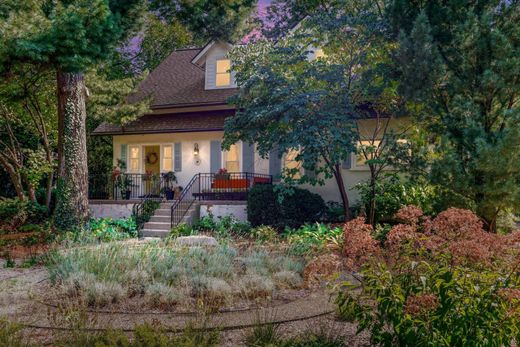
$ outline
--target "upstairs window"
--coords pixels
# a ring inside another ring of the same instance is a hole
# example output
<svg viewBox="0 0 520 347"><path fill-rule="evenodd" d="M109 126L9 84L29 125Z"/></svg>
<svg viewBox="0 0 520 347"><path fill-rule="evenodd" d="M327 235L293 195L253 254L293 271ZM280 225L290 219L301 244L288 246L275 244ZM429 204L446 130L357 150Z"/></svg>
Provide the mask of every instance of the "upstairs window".
<svg viewBox="0 0 520 347"><path fill-rule="evenodd" d="M229 59L221 59L216 61L216 85L217 87L221 87L230 86L231 84L231 63Z"/></svg>

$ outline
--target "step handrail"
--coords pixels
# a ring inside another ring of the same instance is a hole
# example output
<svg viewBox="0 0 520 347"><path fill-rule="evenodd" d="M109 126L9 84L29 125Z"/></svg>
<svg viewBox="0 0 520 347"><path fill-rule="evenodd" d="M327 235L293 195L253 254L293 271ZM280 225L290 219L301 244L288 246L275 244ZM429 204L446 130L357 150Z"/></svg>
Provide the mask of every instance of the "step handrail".
<svg viewBox="0 0 520 347"><path fill-rule="evenodd" d="M191 192L192 188L195 183L200 177L200 173L196 173L192 178L186 187L182 191L178 199L174 200L174 202L171 207L171 228L179 224L179 223L186 214L193 204L196 199L194 197L188 206L183 213L182 211L177 221L175 221L175 212L188 195L188 192Z"/></svg>

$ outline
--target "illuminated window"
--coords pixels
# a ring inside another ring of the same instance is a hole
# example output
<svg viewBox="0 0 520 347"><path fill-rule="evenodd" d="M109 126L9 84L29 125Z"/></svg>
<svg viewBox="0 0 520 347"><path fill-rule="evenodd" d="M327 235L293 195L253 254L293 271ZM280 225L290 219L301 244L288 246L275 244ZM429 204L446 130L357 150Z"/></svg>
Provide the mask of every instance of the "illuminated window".
<svg viewBox="0 0 520 347"><path fill-rule="evenodd" d="M300 179L302 175L301 171L302 169L302 163L296 159L299 154L299 150L291 149L285 154L284 159L284 167L285 171L295 171L295 172L292 176L293 179Z"/></svg>
<svg viewBox="0 0 520 347"><path fill-rule="evenodd" d="M377 140L373 141L367 141L360 141L360 143L358 149L358 153L356 159L356 166L367 166L366 161L369 160L375 159L375 152L378 148L381 142L381 141Z"/></svg>
<svg viewBox="0 0 520 347"><path fill-rule="evenodd" d="M170 145L163 146L162 170L165 171L173 171L173 160L172 153L173 153L171 145Z"/></svg>
<svg viewBox="0 0 520 347"><path fill-rule="evenodd" d="M222 60L217 60L216 65L216 85L217 87L226 86L230 86L231 84L231 63L229 59L220 59Z"/></svg>
<svg viewBox="0 0 520 347"><path fill-rule="evenodd" d="M129 170L133 172L138 172L140 168L140 147L138 146L130 146L129 149Z"/></svg>
<svg viewBox="0 0 520 347"><path fill-rule="evenodd" d="M240 162L239 158L240 158L239 148L237 144L233 144L232 146L231 144L229 151L224 152L225 164L225 168L226 168L228 172L240 172Z"/></svg>

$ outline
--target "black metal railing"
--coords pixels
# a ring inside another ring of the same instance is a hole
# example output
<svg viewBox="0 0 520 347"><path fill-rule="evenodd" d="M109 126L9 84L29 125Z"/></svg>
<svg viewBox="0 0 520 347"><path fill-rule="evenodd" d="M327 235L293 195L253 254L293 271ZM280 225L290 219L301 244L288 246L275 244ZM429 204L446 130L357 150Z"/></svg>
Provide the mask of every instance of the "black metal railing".
<svg viewBox="0 0 520 347"><path fill-rule="evenodd" d="M247 200L247 196L250 189L257 184L272 184L272 175L241 172L239 173L227 173L223 174L207 173L199 173L195 175L182 191L178 199L175 200L171 208L171 227L175 226L179 224L187 213L195 201L200 200Z"/></svg>
<svg viewBox="0 0 520 347"><path fill-rule="evenodd" d="M157 174L136 174L123 173L116 175L109 174L99 175L89 175L89 199L114 200L140 200L146 198L172 198L168 192L170 192L173 184L161 175Z"/></svg>

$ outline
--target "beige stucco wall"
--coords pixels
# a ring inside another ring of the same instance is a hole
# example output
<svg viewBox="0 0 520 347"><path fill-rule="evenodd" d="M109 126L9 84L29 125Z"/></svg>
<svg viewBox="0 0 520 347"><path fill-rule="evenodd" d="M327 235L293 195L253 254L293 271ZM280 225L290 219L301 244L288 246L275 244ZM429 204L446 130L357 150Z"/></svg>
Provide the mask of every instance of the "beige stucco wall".
<svg viewBox="0 0 520 347"><path fill-rule="evenodd" d="M223 131L217 131L215 132L178 133L158 134L136 135L128 135L114 136L114 165L116 165L117 159L121 157L120 149L122 144L133 145L172 145L177 142L182 142L182 171L176 173L179 185L186 186L194 175L198 173L210 173L210 140L222 140L223 136ZM350 199L352 203L356 202L359 198L357 191L353 189L356 184L369 178L369 172L367 167L356 167L355 165L350 169L342 169L343 178L347 188ZM340 201L340 197L335 180L330 178L323 186L305 186L303 187L322 195L325 201ZM261 158L255 150L255 159L254 164L256 173L269 174L269 160ZM360 122L360 128L363 133L367 135L373 132L376 122L368 120ZM394 121L390 127L396 132L400 132L408 123L404 121ZM199 154L200 164L195 166L195 158L193 151L195 142L199 144ZM144 173L144 158L141 158L141 173ZM353 155L352 162L355 162L355 155Z"/></svg>

